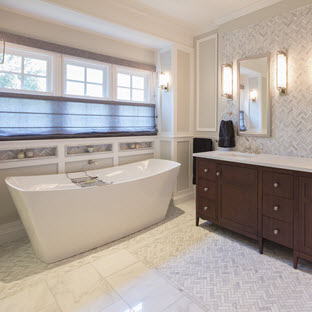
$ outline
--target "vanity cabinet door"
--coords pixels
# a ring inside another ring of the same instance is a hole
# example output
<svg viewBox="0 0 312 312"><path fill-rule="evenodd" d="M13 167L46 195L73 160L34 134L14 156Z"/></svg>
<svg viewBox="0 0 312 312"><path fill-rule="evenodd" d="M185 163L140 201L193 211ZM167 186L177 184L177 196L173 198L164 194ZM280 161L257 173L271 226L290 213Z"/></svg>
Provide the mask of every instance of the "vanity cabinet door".
<svg viewBox="0 0 312 312"><path fill-rule="evenodd" d="M258 194L257 185L257 170L249 167L226 165L221 165L217 167L220 174L218 177L219 181L219 212L220 222L226 227L253 234L257 234L257 198Z"/></svg>
<svg viewBox="0 0 312 312"><path fill-rule="evenodd" d="M312 255L312 178L300 178L299 187L299 212L298 225L300 240L299 238L300 244L300 251L307 254Z"/></svg>

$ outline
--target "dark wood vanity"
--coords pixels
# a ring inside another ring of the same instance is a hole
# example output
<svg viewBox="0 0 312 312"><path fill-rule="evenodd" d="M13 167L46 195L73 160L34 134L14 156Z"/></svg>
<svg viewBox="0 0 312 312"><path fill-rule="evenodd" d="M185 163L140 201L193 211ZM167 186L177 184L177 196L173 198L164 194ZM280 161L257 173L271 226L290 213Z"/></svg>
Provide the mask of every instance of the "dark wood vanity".
<svg viewBox="0 0 312 312"><path fill-rule="evenodd" d="M200 224L199 219L207 220L234 231L252 238L258 240L260 253L263 253L263 239L270 240L293 249L294 253L294 267L297 268L299 257L312 261L312 173L267 167L256 165L197 157L196 188L196 225Z"/></svg>

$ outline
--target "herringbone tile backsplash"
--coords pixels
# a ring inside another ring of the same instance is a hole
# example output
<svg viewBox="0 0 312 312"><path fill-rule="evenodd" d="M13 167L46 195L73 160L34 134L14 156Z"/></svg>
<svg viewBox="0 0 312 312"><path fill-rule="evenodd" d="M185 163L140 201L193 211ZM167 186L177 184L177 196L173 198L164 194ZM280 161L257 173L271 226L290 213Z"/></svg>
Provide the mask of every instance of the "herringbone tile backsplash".
<svg viewBox="0 0 312 312"><path fill-rule="evenodd" d="M234 75L236 75L236 63L238 59L265 53L271 52L271 83L272 105L272 138L236 137L237 149L241 149L250 144L255 149L260 143L262 147L262 152L266 153L305 157L312 157L312 5L308 5L290 12L269 19L246 28L223 34L223 47L221 55L221 63L234 62ZM275 78L276 74L276 51L288 49L288 96L280 96L276 88ZM238 103L234 91L234 101L228 101L222 97L219 104L219 120L221 120L224 113L230 111L237 112Z"/></svg>

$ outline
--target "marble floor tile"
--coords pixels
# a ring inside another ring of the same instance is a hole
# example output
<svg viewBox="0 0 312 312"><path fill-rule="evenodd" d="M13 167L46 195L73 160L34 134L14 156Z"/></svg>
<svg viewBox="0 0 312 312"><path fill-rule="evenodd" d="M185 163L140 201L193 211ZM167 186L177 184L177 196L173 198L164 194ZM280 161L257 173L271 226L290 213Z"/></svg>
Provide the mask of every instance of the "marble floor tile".
<svg viewBox="0 0 312 312"><path fill-rule="evenodd" d="M133 311L123 300L119 300L103 310L99 311L102 312L133 312Z"/></svg>
<svg viewBox="0 0 312 312"><path fill-rule="evenodd" d="M173 304L163 311L166 312L205 312L204 310L197 305L191 300L185 296L183 296L183 297Z"/></svg>
<svg viewBox="0 0 312 312"><path fill-rule="evenodd" d="M119 250L121 251L117 251L114 253L109 255L105 255L98 259L92 262L92 264L100 274L104 277L106 277L113 274L118 272L132 265L137 262L138 262L138 259L129 252L125 250Z"/></svg>
<svg viewBox="0 0 312 312"><path fill-rule="evenodd" d="M95 269L92 265L88 264L82 266L64 274L60 273L56 276L47 279L47 283L63 312L97 312L107 307L112 304L120 298L97 271Z"/></svg>
<svg viewBox="0 0 312 312"><path fill-rule="evenodd" d="M195 226L195 201L189 201L170 208L165 220L148 228L108 244L51 265L44 264L36 257L27 238L0 245L0 311L11 312L64 312L71 311L122 312L132 306L131 312L173 312L177 311L248 312L312 312L312 263L300 259L298 271L292 268L292 250L266 240L264 254L260 256L256 241L201 220L199 228ZM21 309L25 296L29 302ZM44 285L42 289L37 288L37 284Z"/></svg>
<svg viewBox="0 0 312 312"><path fill-rule="evenodd" d="M161 277L143 263L139 262L111 276L107 277L107 280L111 285L130 306L135 312L159 312L169 306L176 301L182 296L182 292L173 286L166 280Z"/></svg>
<svg viewBox="0 0 312 312"><path fill-rule="evenodd" d="M30 287L11 296L0 300L0 311L7 312L35 312L50 311L46 309L49 307L53 308L53 306L57 308L56 303L50 290L45 282L39 282L36 286Z"/></svg>
<svg viewBox="0 0 312 312"><path fill-rule="evenodd" d="M40 310L39 312L62 312L58 305L56 304L58 303L54 303L54 304L49 305Z"/></svg>

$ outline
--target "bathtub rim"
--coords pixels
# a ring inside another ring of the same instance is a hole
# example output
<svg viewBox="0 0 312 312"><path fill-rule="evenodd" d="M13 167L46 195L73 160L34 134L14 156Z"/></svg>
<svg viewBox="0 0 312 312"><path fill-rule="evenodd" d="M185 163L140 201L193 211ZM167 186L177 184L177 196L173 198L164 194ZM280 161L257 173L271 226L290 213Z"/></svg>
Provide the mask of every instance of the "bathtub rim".
<svg viewBox="0 0 312 312"><path fill-rule="evenodd" d="M129 180L121 181L115 183L103 185L102 186L80 187L74 184L71 185L71 188L56 189L54 188L33 190L35 189L26 189L22 188L11 182L15 178L22 178L26 177L29 178L41 176L42 177L57 176L62 175L66 175L66 173L62 173L46 175L19 176L10 176L5 178L5 182L7 186L17 190L21 192L49 192L56 191L58 192L80 190L88 190L102 187L106 187L123 184L145 179L151 177L156 176L165 172L172 170L176 168L181 167L181 163L175 161L155 158L145 160L113 167L104 168L84 171L74 172L75 174L87 172L88 174L94 172L94 171L98 172L101 170L124 167L148 161L155 160L172 164L174 166L158 171L156 171L152 174L142 177L137 178L133 178Z"/></svg>

